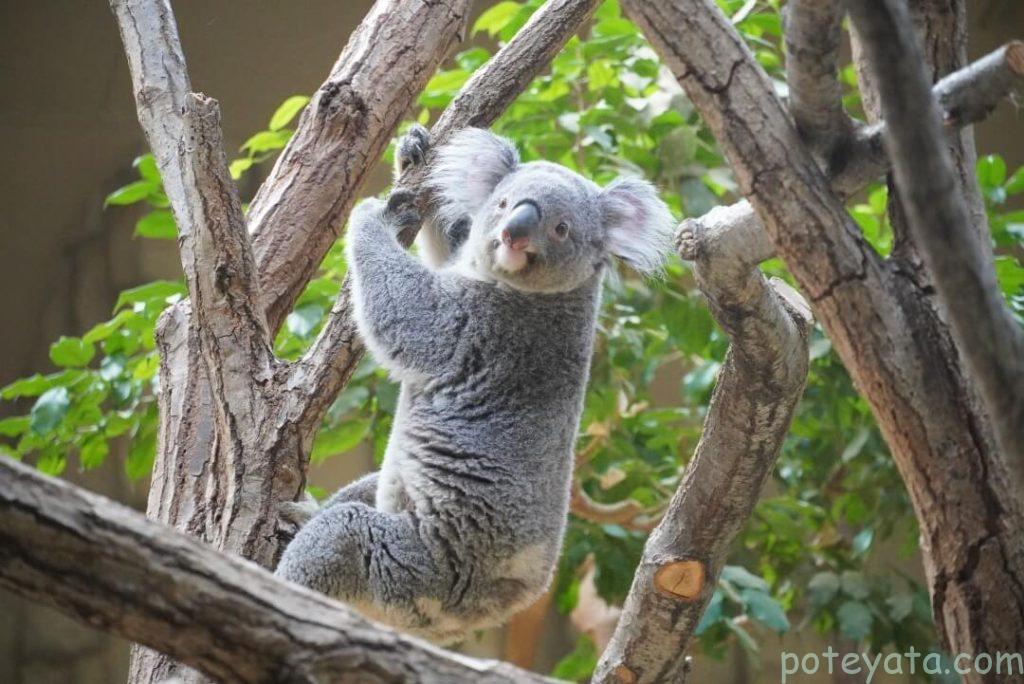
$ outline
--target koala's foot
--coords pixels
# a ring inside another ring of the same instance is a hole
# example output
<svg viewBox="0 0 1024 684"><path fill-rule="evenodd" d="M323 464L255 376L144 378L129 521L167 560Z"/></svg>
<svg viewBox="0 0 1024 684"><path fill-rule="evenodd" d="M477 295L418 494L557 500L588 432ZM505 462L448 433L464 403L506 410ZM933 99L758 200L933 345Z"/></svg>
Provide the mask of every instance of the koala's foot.
<svg viewBox="0 0 1024 684"><path fill-rule="evenodd" d="M320 509L318 502L308 492L304 492L302 499L296 502L283 502L279 507L279 515L281 520L297 527L301 527L307 523Z"/></svg>
<svg viewBox="0 0 1024 684"><path fill-rule="evenodd" d="M396 175L400 175L413 166L422 165L425 161L430 145L430 134L426 128L417 123L412 125L398 143L395 158L395 169Z"/></svg>
<svg viewBox="0 0 1024 684"><path fill-rule="evenodd" d="M699 237L694 229L695 221L685 220L679 227L676 238L676 245L681 258L687 261L693 261L698 258L701 246Z"/></svg>

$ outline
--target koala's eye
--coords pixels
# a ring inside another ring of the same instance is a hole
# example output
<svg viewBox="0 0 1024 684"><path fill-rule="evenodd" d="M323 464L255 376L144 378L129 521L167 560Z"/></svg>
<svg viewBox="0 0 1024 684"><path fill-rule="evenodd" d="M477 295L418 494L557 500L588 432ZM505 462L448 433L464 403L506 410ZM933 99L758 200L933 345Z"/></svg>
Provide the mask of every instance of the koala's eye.
<svg viewBox="0 0 1024 684"><path fill-rule="evenodd" d="M499 200L498 204L498 208L503 209L507 208L507 203L508 203L506 198L503 198Z"/></svg>
<svg viewBox="0 0 1024 684"><path fill-rule="evenodd" d="M569 227L567 223L563 221L556 225L554 229L554 236L560 240L564 240L567 236L569 231Z"/></svg>

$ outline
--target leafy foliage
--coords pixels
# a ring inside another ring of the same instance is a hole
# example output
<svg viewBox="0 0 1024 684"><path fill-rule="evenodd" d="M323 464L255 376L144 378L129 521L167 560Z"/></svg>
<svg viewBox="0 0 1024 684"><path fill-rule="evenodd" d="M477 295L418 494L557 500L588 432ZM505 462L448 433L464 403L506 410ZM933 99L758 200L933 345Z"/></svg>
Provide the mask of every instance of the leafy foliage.
<svg viewBox="0 0 1024 684"><path fill-rule="evenodd" d="M760 634L812 628L877 648L933 648L935 639L925 589L874 557L880 546L909 557L916 549L916 527L905 490L871 415L821 331L813 331L809 382L769 491L737 542L697 631L704 653L721 656L730 640L756 652ZM623 17L615 0L602 3L585 38L575 37L497 122L493 130L518 142L523 158L554 160L603 184L620 174L641 175L656 182L675 213L692 216L738 198L732 173L709 131L634 25ZM686 265L675 260L662 280L645 283L626 271L607 283L579 444L585 458L577 474L588 496L604 504L633 499L655 516L665 506L695 445L728 340L714 323ZM156 281L121 293L111 318L78 337L62 337L51 346L50 358L59 371L18 380L0 391L3 400L35 399L29 414L0 420L1 451L17 458L32 457L39 468L54 475L65 468L67 455L76 453L80 469L102 464L115 437L128 439L127 472L136 477L149 473L155 448L157 361L153 332L160 312L186 295L181 282ZM624 599L647 534L643 526L598 524L575 518L570 521L556 585L556 606L568 613L578 600L580 566L593 556L598 593L611 603ZM368 440L382 457L395 406L398 388L367 358L328 412L312 450L315 463L343 453ZM1009 175L1001 157L989 155L978 162L978 179L988 207L1000 285L1018 317L1024 322L1024 212L1004 210L1008 197L1024 192L1024 168ZM332 248L275 340L275 352L284 359L296 359L317 336L346 273L341 243ZM779 0L719 0L780 92L784 93ZM109 194L107 205L143 205L149 210L136 225L136 236L161 239L176 237L176 228L151 154L134 160L139 179ZM285 99L264 129L248 139L230 169L235 179L277 154L293 133L289 126L309 100L304 95ZM450 68L433 76L420 97L418 121L429 123L492 52L475 46L456 55ZM851 215L880 254L887 255L893 244L885 187L876 184L850 206ZM472 33L500 44L512 38L542 2L497 2L478 18ZM584 637L554 672L568 679L586 679L596 662L595 646ZM852 65L842 69L846 105L855 113L860 101ZM783 266L772 260L765 270L786 277Z"/></svg>

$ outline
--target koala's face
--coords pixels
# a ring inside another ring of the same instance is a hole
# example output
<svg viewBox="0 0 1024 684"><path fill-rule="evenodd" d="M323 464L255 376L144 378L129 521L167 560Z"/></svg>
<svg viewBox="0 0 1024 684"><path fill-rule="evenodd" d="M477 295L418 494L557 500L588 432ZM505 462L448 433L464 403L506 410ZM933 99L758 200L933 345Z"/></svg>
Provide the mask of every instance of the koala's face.
<svg viewBox="0 0 1024 684"><path fill-rule="evenodd" d="M644 273L658 269L667 250L674 220L649 183L636 180L618 180L604 189L566 168L546 162L519 163L515 148L506 140L477 129L465 129L438 151L438 159L432 167L430 181L441 199L439 210L451 221L469 215L471 222L470 234L458 255L460 265L487 279L499 281L517 289L532 292L561 292L576 289L601 270L610 256L619 256Z"/></svg>
<svg viewBox="0 0 1024 684"><path fill-rule="evenodd" d="M501 180L472 218L470 233L461 258L479 272L521 290L547 292L566 291L576 288L602 268L606 259L604 231L597 201L599 190L593 183L562 167L544 162L521 164Z"/></svg>

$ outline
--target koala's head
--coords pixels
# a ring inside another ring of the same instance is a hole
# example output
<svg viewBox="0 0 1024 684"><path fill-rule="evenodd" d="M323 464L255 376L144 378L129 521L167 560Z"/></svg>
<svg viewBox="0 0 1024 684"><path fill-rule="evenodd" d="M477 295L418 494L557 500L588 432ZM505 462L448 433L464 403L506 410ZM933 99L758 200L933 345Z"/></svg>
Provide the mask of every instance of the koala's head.
<svg viewBox="0 0 1024 684"><path fill-rule="evenodd" d="M428 179L439 199L438 209L443 221L452 222L469 217L469 234L458 255L459 264L486 278L499 281L517 289L532 292L565 292L576 288L600 271L611 256L619 257L641 273L650 274L659 269L668 250L674 219L649 182L621 177L604 188L563 167L547 162L521 163L513 143L483 130L470 128L459 132L438 151Z"/></svg>

